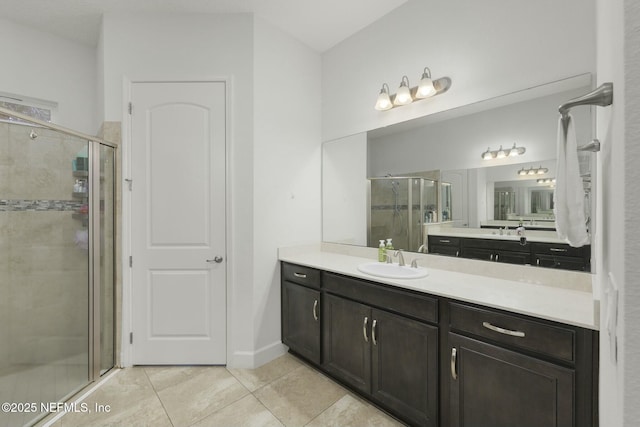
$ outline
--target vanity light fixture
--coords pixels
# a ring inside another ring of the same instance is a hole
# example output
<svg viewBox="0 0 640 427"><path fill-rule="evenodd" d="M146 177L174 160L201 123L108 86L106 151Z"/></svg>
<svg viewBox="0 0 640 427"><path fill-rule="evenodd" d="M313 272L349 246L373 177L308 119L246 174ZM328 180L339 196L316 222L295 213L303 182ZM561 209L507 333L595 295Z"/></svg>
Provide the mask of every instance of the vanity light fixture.
<svg viewBox="0 0 640 427"><path fill-rule="evenodd" d="M396 107L410 104L415 101L428 98L444 92L450 88L451 80L447 77L436 80L432 80L430 68L425 67L418 85L419 86L411 87L407 75L403 76L399 88L395 94L390 94L388 85L385 82L382 86L375 105L375 109L379 111L384 111Z"/></svg>
<svg viewBox="0 0 640 427"><path fill-rule="evenodd" d="M525 147L517 147L515 143L514 143L513 147L509 149L503 149L502 144L498 150L491 150L489 146L486 151L481 154L481 157L486 160L496 159L500 159L508 157L515 157L524 154L526 150Z"/></svg>
<svg viewBox="0 0 640 427"><path fill-rule="evenodd" d="M544 179L539 179L538 178L537 183L544 184L555 184L556 180L555 178L548 178Z"/></svg>
<svg viewBox="0 0 640 427"><path fill-rule="evenodd" d="M548 172L548 168L543 168L541 165L539 168L535 168L531 167L529 169L525 169L524 167L517 172L518 176L536 175L540 175L545 174Z"/></svg>

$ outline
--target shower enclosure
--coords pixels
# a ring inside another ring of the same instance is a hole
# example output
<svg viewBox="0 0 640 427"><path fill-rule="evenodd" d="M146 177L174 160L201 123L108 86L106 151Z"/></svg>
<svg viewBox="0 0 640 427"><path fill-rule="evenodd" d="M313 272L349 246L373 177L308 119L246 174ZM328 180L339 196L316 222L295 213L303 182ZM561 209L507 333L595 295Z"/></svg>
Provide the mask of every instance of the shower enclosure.
<svg viewBox="0 0 640 427"><path fill-rule="evenodd" d="M0 401L13 404L0 412L0 426L31 425L48 413L48 404L64 401L114 366L114 317L115 147L107 143L0 107Z"/></svg>
<svg viewBox="0 0 640 427"><path fill-rule="evenodd" d="M438 213L438 186L436 181L420 177L403 177L391 177L369 178L370 189L369 202L370 200L368 247L378 247L380 240L392 238L394 248L412 251L417 251L423 243L423 224L437 221Z"/></svg>

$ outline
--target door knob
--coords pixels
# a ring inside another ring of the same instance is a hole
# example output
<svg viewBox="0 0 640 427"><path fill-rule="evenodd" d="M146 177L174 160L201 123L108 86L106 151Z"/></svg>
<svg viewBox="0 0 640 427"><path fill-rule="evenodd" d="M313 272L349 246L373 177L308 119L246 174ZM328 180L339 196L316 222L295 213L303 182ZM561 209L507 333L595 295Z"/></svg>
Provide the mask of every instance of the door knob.
<svg viewBox="0 0 640 427"><path fill-rule="evenodd" d="M215 256L214 259L207 259L206 262L211 263L215 262L216 263L221 263L223 261L223 257L217 256Z"/></svg>

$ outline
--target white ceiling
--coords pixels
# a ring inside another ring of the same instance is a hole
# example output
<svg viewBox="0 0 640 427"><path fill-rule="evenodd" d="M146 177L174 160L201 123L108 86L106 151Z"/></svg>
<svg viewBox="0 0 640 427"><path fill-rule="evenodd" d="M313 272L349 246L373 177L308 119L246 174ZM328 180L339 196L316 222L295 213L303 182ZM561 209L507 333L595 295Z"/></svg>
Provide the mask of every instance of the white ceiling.
<svg viewBox="0 0 640 427"><path fill-rule="evenodd" d="M318 52L323 52L375 21L408 0L0 0L0 17L93 46L97 44L101 15L106 12L158 12L181 13L253 13L293 36Z"/></svg>

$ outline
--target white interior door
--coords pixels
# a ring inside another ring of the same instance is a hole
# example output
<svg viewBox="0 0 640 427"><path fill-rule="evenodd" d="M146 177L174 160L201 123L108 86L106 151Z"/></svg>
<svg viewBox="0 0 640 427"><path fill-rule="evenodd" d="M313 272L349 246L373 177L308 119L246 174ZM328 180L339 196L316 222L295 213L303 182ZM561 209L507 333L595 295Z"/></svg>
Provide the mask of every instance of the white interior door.
<svg viewBox="0 0 640 427"><path fill-rule="evenodd" d="M226 310L225 137L225 82L143 82L132 84L131 142L132 194L131 200L132 296L133 364L226 364Z"/></svg>

